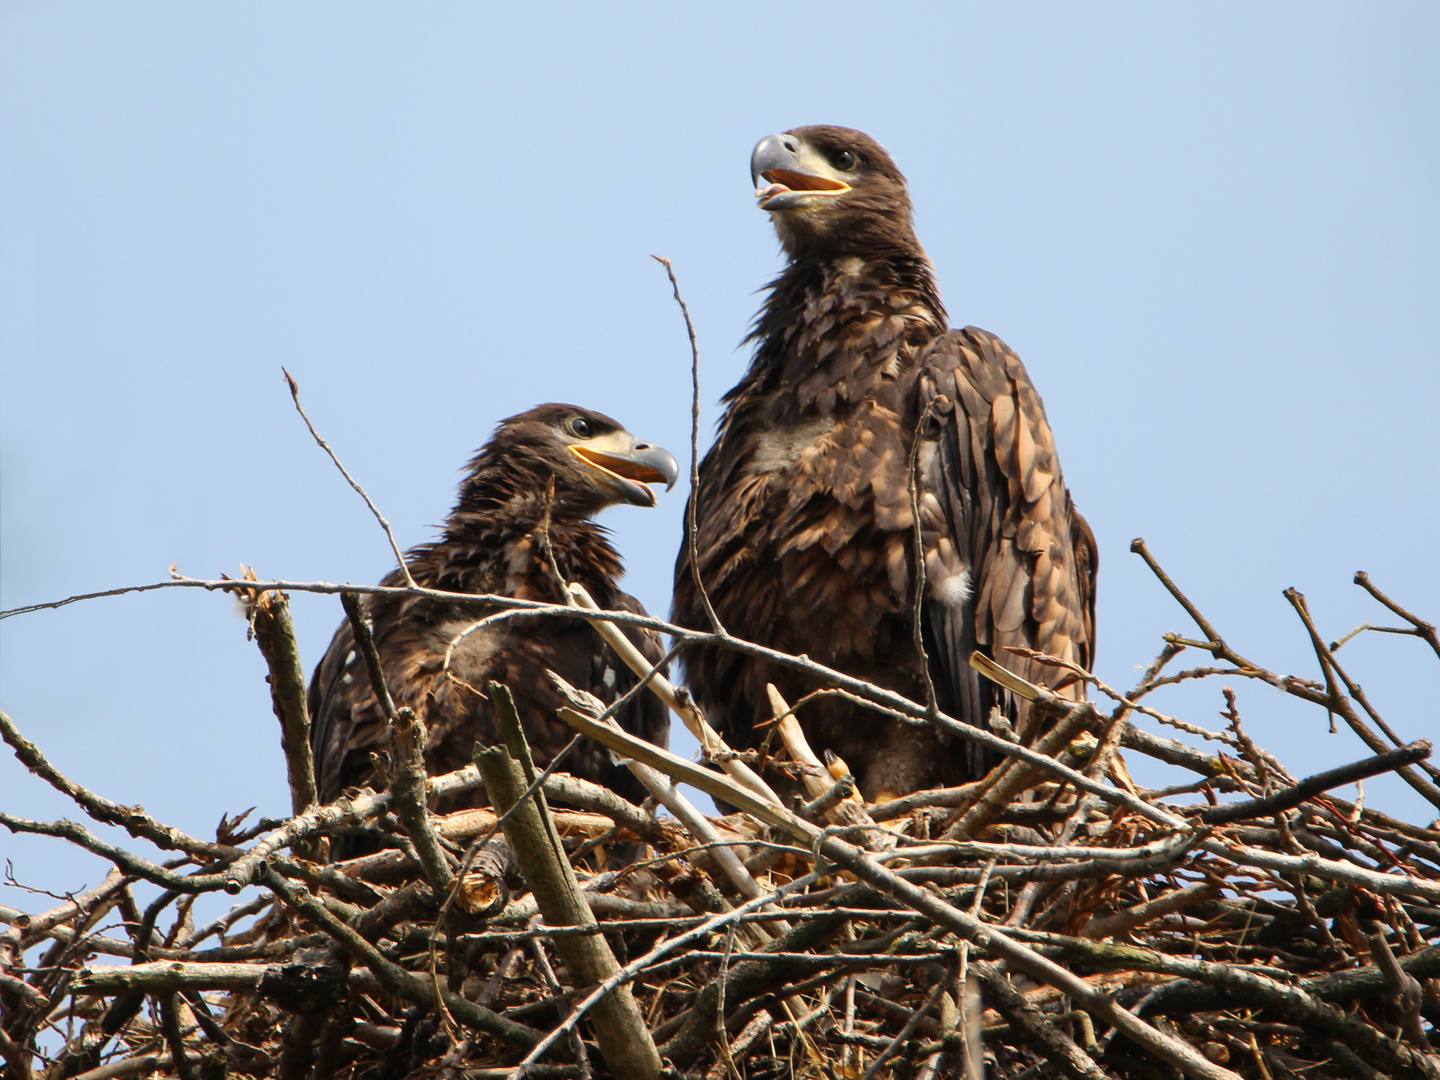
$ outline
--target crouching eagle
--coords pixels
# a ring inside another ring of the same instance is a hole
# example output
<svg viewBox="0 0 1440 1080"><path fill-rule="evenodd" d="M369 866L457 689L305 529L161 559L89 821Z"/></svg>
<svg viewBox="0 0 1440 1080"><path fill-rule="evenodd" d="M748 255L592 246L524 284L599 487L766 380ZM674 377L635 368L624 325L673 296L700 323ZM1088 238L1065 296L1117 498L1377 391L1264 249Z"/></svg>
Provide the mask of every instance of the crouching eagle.
<svg viewBox="0 0 1440 1080"><path fill-rule="evenodd" d="M608 416L569 405L545 404L502 422L489 442L471 460L440 539L409 551L405 560L416 582L424 588L565 603L544 550L545 536L562 579L581 583L603 608L644 614L641 604L617 587L622 565L603 528L589 519L602 508L617 503L654 506L650 482L675 483L678 463L666 450L636 438ZM474 744L501 741L484 692L488 679L509 685L537 763L547 765L573 734L555 713L563 702L546 677L547 668L609 703L635 684L634 676L583 620L552 616L503 620L458 639L446 668L446 652L467 627L497 610L494 605L375 594L364 601L386 681L396 706L413 708L427 726L426 765L432 776L469 763ZM310 684L311 740L320 799L328 801L371 776L370 754L386 746L387 728L348 622L339 627ZM565 759L562 769L637 798L633 778L598 744L585 740ZM667 743L668 715L652 694L638 696L616 718L629 731L662 746ZM626 633L654 664L664 657L657 634L628 628ZM398 569L383 580L390 587L404 584Z"/></svg>
<svg viewBox="0 0 1440 1080"><path fill-rule="evenodd" d="M698 569L719 617L729 631L777 649L800 654L923 702L927 692L913 627L917 573L910 477L913 448L925 586L920 601L923 644L938 708L957 719L983 727L996 703L1025 728L1025 713L972 671L967 660L976 648L1021 676L1079 698L1084 688L1065 673L1008 652L1007 645L1028 647L1089 668L1093 643L1095 542L1066 490L1043 404L1019 358L999 338L973 327L951 331L929 260L915 237L905 179L882 147L862 132L814 125L766 137L750 162L760 209L769 212L790 263L771 286L751 336L756 348L748 373L729 393L716 442L701 464L696 499ZM815 751L834 750L852 767L865 797L874 800L975 778L992 762L973 745L892 721L832 695L805 704L797 713ZM792 704L820 686L806 676L739 653L705 649L685 653L687 681L710 719L735 746L756 746L771 715L764 684L772 680ZM683 546L675 574L675 621L709 630Z"/></svg>

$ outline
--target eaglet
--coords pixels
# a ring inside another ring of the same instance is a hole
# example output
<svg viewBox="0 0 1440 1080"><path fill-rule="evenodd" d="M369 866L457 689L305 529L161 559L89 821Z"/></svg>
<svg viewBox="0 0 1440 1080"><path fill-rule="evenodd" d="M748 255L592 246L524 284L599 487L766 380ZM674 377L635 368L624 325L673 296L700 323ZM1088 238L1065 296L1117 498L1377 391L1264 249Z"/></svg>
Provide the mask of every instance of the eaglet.
<svg viewBox="0 0 1440 1080"><path fill-rule="evenodd" d="M701 465L696 501L698 572L727 631L779 650L799 654L925 703L927 666L939 710L968 724L986 726L995 705L1028 736L1025 707L976 675L967 660L976 649L1025 678L1079 699L1084 687L1065 671L1007 650L1021 646L1088 668L1093 650L1096 549L1090 529L1070 501L1043 404L1019 358L997 337L977 328L950 329L930 262L915 235L906 181L884 149L863 132L813 125L766 137L750 161L760 209L769 213L789 262L770 288L751 335L754 355L745 377L729 392L716 441ZM840 754L870 801L974 779L993 763L987 751L930 727L905 725L837 696L805 702L797 714L814 750ZM772 714L764 686L773 681L791 704L824 685L811 677L735 651L697 647L683 655L689 685L712 722L737 748L760 745ZM684 549L675 574L674 620L691 628L711 629ZM917 574L910 476L913 447L924 578L919 620L926 664L914 635Z"/></svg>
<svg viewBox="0 0 1440 1080"><path fill-rule="evenodd" d="M605 529L590 519L605 506L621 503L653 507L652 481L674 485L678 469L674 457L659 446L639 440L606 415L570 405L546 404L505 420L468 465L457 500L438 539L410 550L405 561L417 584L428 589L565 603L554 569L567 582L579 582L604 609L645 614L640 603L617 586L623 567ZM432 776L469 763L474 745L501 742L484 689L491 679L509 686L536 761L543 767L565 746L573 733L555 714L563 701L546 676L547 668L610 704L636 683L633 675L583 620L557 616L506 619L465 634L478 620L499 610L495 604L398 595L370 595L364 603L389 691L397 707L411 707L426 724L425 765ZM310 685L311 738L320 799L330 802L349 786L371 782L371 754L387 745L386 721L347 622L340 626ZM639 787L602 746L586 739L568 754L561 769L637 799ZM662 746L667 743L668 717L661 703L648 694L636 697L616 717L626 730ZM625 632L653 664L665 653L655 633L628 627ZM405 584L398 569L383 580L388 587Z"/></svg>

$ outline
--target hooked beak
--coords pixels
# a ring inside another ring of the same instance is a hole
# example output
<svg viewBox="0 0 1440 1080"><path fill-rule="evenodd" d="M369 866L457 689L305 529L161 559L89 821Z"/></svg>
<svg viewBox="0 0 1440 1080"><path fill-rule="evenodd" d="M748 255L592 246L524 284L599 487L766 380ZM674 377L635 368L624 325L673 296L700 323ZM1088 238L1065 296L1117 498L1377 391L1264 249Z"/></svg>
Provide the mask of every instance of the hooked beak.
<svg viewBox="0 0 1440 1080"><path fill-rule="evenodd" d="M836 197L851 189L851 185L836 175L835 171L823 157L802 140L791 134L774 134L760 140L752 154L751 171L759 208L770 212L812 208L825 199Z"/></svg>
<svg viewBox="0 0 1440 1080"><path fill-rule="evenodd" d="M598 475L601 485L614 494L616 500L647 507L656 506L656 497L648 483L663 482L672 489L679 476L678 462L668 451L652 443L640 441L627 431L619 430L569 445L568 450Z"/></svg>

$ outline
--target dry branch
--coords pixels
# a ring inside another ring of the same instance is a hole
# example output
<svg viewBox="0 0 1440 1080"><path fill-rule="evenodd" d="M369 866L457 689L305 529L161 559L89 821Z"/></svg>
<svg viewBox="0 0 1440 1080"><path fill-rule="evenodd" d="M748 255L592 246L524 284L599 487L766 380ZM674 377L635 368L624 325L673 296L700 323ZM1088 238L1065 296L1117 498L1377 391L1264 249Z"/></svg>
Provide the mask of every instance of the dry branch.
<svg viewBox="0 0 1440 1080"><path fill-rule="evenodd" d="M1319 773L1265 798L1202 809L1196 817L1205 824L1215 825L1270 816L1290 809L1322 792L1414 764L1428 758L1432 748L1429 740L1418 740L1410 745L1378 754L1374 757Z"/></svg>
<svg viewBox="0 0 1440 1080"><path fill-rule="evenodd" d="M1422 774L1429 744L1400 742L1335 658L1298 593L1293 600L1326 682L1272 672L1235 651L1140 545L1136 545L1198 626L1203 641L1172 635L1132 690L1115 690L1085 674L1115 705L1066 702L977 658L981 671L1033 699L1052 726L1030 747L973 728L964 735L1006 755L983 781L868 808L843 784L843 763L821 763L779 701L780 732L812 800L806 816L782 805L707 725L684 691L628 657L700 736L709 761L690 762L630 737L581 694L562 717L630 762L673 816L659 816L573 777L536 773L513 726L486 806L434 818L427 803L480 789L478 768L427 778L419 722L384 703L392 728L390 791L357 790L284 819L202 840L72 782L0 713L0 732L22 763L73 801L85 818L176 855L163 863L84 824L24 820L0 809L0 824L84 847L113 866L107 881L74 897L0 909L0 1045L10 1077L235 1076L402 1076L542 1078L623 1075L814 1077L976 1077L980 1041L993 1080L1062 1075L1137 1080L1154 1076L1440 1077L1434 1036L1440 1005L1440 831L1331 794L1335 787L1399 768ZM1373 757L1298 780L1244 731L1230 699L1231 730L1213 732L1142 701L1172 685L1214 677L1260 681L1320 710L1352 714ZM678 632L677 639L768 656L907 724L960 725L920 702L721 633ZM614 645L623 626L668 626L640 616L498 600L504 618L583 617ZM1179 774L1166 788L1128 790L1097 753L1117 739L1132 763L1143 756ZM310 861L327 834L364 827L391 846L341 864ZM503 827L513 848L480 847L448 913L436 910L454 875L448 844L476 845ZM198 929L188 921L195 896L261 887ZM689 782L738 810L720 821L703 816L677 789ZM1426 623L1371 587L1375 599L1427 643ZM426 590L314 585L311 592L431 594ZM1188 647L1208 653L1206 667L1166 669ZM236 582L178 580L173 587L236 588ZM129 890L140 879L156 885L140 906ZM296 708L294 669L283 707ZM617 1029L606 1016L627 1001Z"/></svg>
<svg viewBox="0 0 1440 1080"><path fill-rule="evenodd" d="M306 681L287 597L278 590L238 586L235 592L243 598L257 644L268 666L272 705L281 728L293 813L302 813L318 802L310 739ZM245 567L243 577L246 582L258 581L252 569Z"/></svg>
<svg viewBox="0 0 1440 1080"><path fill-rule="evenodd" d="M507 744L482 750L475 755L489 794L503 818L503 826L518 866L549 926L596 926L596 919L584 898L542 793L537 791L521 805L522 796L535 779L535 771L509 692L493 682L487 688ZM592 1020L604 1059L622 1080L648 1080L659 1075L661 1060L628 986L621 985L592 1008ZM613 977L620 968L606 940L600 935L564 936L554 941L576 985L592 985Z"/></svg>

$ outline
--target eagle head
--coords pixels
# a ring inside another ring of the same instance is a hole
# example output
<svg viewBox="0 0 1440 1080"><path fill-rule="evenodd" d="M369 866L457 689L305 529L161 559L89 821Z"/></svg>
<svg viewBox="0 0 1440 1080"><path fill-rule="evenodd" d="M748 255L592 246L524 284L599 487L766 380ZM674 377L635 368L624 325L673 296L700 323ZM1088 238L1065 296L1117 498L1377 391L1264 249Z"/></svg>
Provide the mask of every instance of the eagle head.
<svg viewBox="0 0 1440 1080"><path fill-rule="evenodd" d="M637 438L608 415L569 404L548 403L502 421L491 439L471 461L462 491L462 507L544 495L553 477L553 512L557 519L581 520L610 505L622 503L651 507L657 502L649 483L662 482L672 488L678 478L678 462L665 448Z"/></svg>
<svg viewBox="0 0 1440 1080"><path fill-rule="evenodd" d="M861 131L829 125L810 125L767 136L757 144L750 162L759 208L770 213L784 247L793 260L804 255L862 255L894 248L918 249L912 222L912 206L904 177L883 147Z"/></svg>

